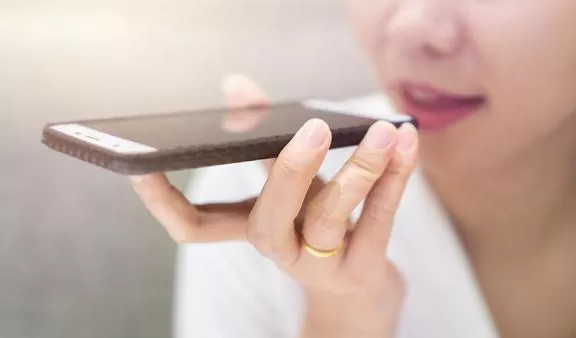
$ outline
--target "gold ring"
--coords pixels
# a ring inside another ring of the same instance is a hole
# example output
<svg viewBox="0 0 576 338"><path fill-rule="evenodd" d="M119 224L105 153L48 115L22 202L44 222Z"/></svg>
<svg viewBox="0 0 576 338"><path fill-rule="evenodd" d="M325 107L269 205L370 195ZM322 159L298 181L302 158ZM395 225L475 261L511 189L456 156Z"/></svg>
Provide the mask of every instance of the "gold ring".
<svg viewBox="0 0 576 338"><path fill-rule="evenodd" d="M335 248L331 250L320 250L313 247L307 243L303 236L302 237L302 241L305 249L308 253L314 257L319 258L329 258L334 256L338 254L343 247L344 245L344 240L340 242L338 246Z"/></svg>

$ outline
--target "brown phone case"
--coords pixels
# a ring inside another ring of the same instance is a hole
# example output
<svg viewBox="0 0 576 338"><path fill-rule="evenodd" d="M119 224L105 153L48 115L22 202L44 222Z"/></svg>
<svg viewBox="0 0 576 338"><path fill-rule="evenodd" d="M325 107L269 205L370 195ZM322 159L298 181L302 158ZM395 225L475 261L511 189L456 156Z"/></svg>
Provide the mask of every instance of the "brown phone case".
<svg viewBox="0 0 576 338"><path fill-rule="evenodd" d="M234 142L204 145L182 145L171 149L161 150L147 154L119 154L72 137L51 129L51 127L62 123L53 123L44 127L42 143L54 150L123 175L133 175L189 169L225 164L258 160L277 157L281 151L292 138L296 132L268 137L263 137ZM354 116L348 116L351 126L336 128L331 127L332 137L331 149L358 145L371 125L376 121L374 119ZM65 123L85 123L90 121L71 121ZM398 127L406 121L393 123ZM131 119L127 118L109 119L111 120ZM416 124L413 120L408 122Z"/></svg>

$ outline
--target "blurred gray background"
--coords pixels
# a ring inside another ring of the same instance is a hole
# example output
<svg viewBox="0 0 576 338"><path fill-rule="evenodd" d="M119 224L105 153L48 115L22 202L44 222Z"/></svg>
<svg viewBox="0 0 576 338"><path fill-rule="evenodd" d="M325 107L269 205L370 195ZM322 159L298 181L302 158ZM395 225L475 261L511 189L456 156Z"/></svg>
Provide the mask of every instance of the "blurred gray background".
<svg viewBox="0 0 576 338"><path fill-rule="evenodd" d="M342 0L148 0L142 1L120 0L49 1L43 0L0 0L0 338L39 337L169 337L171 332L175 247L161 229L145 212L124 178L52 152L39 145L43 123L71 119L163 112L221 105L220 82L227 73L245 73L267 88L274 99L283 100L315 96L342 97L363 93L373 88L373 82L349 30ZM188 172L172 174L173 181L180 187L185 187Z"/></svg>

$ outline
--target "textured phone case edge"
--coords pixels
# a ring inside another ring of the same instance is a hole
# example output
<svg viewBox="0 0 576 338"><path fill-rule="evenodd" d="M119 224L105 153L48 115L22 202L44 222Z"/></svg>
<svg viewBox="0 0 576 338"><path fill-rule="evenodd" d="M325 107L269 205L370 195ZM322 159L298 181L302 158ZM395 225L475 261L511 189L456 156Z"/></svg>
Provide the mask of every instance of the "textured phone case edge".
<svg viewBox="0 0 576 338"><path fill-rule="evenodd" d="M51 129L54 125L65 123L85 123L93 120L82 120L47 124L43 130L42 143L56 151L83 161L123 175L136 175L156 172L173 171L233 163L244 162L276 157L295 134L289 134L244 141L235 143L181 147L149 154L135 155L123 155L112 152L63 134ZM331 149L358 145L375 119L359 117L367 122L364 124L343 128L331 129L332 137ZM417 120L411 119L409 121L391 122L397 127L406 122L411 123L418 128ZM147 115L112 118L118 120L145 117ZM278 103L277 105L288 105L294 103ZM184 114L189 112L182 111L173 114Z"/></svg>
<svg viewBox="0 0 576 338"><path fill-rule="evenodd" d="M135 175L159 172L198 168L231 163L244 162L276 157L294 135L290 134L258 139L234 144L222 144L211 146L193 147L183 147L167 152L162 152L143 155L120 155L89 144L52 130L48 126L44 128L42 143L56 151L123 175ZM367 124L353 127L332 130L332 138L331 149L358 145L371 125Z"/></svg>

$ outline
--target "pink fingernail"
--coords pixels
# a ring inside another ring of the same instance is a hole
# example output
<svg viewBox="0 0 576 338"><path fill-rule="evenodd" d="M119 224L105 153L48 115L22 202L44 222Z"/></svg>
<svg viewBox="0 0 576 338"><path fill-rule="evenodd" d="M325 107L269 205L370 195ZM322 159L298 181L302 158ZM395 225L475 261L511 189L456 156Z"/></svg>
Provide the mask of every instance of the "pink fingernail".
<svg viewBox="0 0 576 338"><path fill-rule="evenodd" d="M391 126L387 122L381 121L377 121L374 125L370 127L363 141L363 145L369 148L374 149L383 149L387 148L390 144L392 140Z"/></svg>
<svg viewBox="0 0 576 338"><path fill-rule="evenodd" d="M295 136L295 140L299 143L310 149L315 149L319 148L325 144L327 140L328 136L328 128L323 120L317 119L311 119L305 123L303 127L297 132Z"/></svg>

